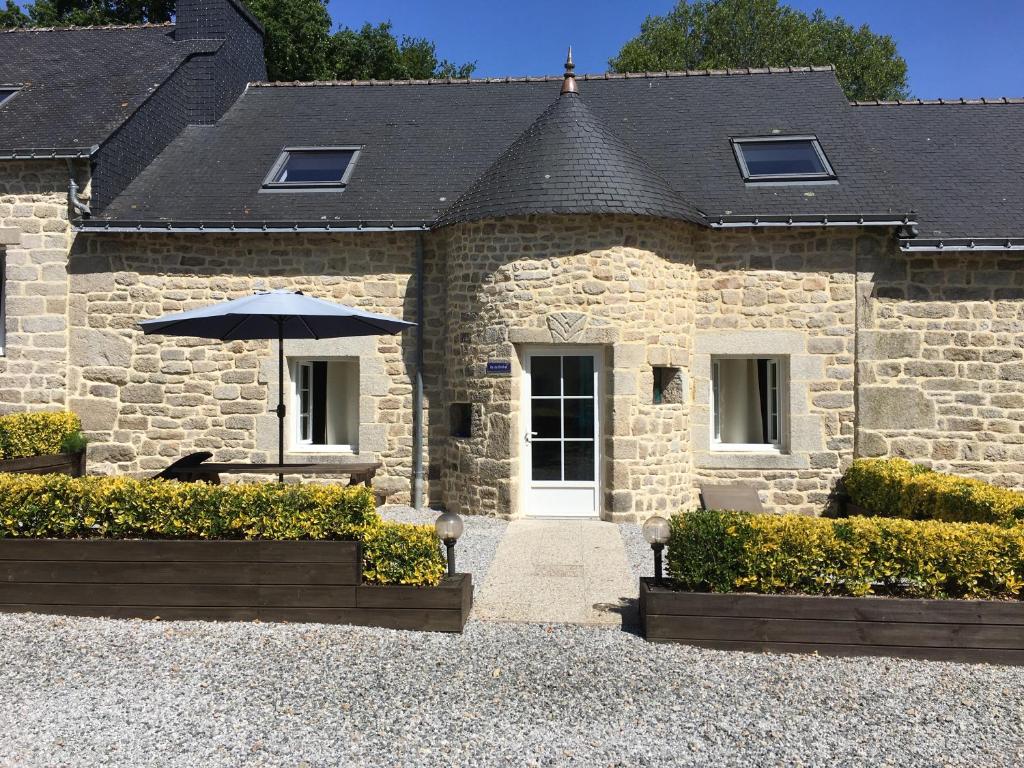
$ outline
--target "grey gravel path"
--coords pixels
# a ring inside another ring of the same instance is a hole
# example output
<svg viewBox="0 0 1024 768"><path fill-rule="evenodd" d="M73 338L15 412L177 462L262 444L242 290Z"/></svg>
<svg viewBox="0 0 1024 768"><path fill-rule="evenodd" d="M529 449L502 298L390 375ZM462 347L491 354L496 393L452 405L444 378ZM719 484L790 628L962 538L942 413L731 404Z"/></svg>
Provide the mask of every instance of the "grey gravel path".
<svg viewBox="0 0 1024 768"><path fill-rule="evenodd" d="M478 594L483 585L501 539L508 525L507 521L489 517L463 515L464 531L456 546L456 566L458 571L471 573L473 577L474 595ZM388 520L432 525L441 512L428 509L418 513L412 506L388 505L379 509L381 516Z"/></svg>
<svg viewBox="0 0 1024 768"><path fill-rule="evenodd" d="M167 623L4 615L0 619L0 764L19 766L388 766L767 766L961 766L999 768L1024 764L1024 669L878 659L849 659L734 653L647 644L633 635L615 630L565 626L471 622L463 636L310 625Z"/></svg>

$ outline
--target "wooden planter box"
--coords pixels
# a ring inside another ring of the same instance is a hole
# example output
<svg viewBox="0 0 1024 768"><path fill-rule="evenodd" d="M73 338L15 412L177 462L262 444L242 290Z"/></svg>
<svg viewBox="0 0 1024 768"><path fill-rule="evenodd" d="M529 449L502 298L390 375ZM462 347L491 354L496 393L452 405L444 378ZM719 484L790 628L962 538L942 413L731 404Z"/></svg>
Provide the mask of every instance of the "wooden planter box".
<svg viewBox="0 0 1024 768"><path fill-rule="evenodd" d="M362 583L360 546L357 542L330 541L211 541L0 539L0 612L31 612L119 618L138 618L281 621L355 624L399 629L462 632L472 606L472 583L470 574L457 574L435 587L368 585Z"/></svg>
<svg viewBox="0 0 1024 768"><path fill-rule="evenodd" d="M871 655L1019 665L1024 664L1024 603L1015 601L931 600L872 597L831 597L734 593L722 594L679 592L653 584L653 579L640 579L640 613L644 637L653 642L674 642L719 649L786 652L815 652L827 655Z"/></svg>
<svg viewBox="0 0 1024 768"><path fill-rule="evenodd" d="M83 477L86 473L86 451L81 451L76 453L67 453L6 459L0 460L0 472L32 474L65 474L75 477Z"/></svg>

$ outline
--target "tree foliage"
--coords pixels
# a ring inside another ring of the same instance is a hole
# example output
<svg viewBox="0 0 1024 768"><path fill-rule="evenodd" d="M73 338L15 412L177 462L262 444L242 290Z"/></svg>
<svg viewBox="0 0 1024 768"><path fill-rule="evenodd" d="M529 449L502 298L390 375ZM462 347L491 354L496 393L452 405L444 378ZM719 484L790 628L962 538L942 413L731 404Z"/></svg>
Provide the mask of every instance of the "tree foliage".
<svg viewBox="0 0 1024 768"><path fill-rule="evenodd" d="M834 65L840 83L849 99L894 99L908 97L907 66L891 36L874 34L866 24L856 29L840 17L829 18L820 9L809 15L781 4L778 0L678 0L677 5L665 16L649 16L642 24L640 34L627 42L609 63L613 71L621 72L752 67Z"/></svg>
<svg viewBox="0 0 1024 768"><path fill-rule="evenodd" d="M438 57L435 43L427 39L409 36L395 37L390 21L376 25L366 24L358 30L342 27L332 34L332 22L325 0L247 0L247 6L264 27L267 70L270 80L303 81L322 79L422 79L434 77L469 77L475 68L475 62L456 64ZM41 26L47 27L116 24L160 23L173 19L175 0L35 0L25 5L24 11L12 0L5 0L7 6L0 6L0 27Z"/></svg>

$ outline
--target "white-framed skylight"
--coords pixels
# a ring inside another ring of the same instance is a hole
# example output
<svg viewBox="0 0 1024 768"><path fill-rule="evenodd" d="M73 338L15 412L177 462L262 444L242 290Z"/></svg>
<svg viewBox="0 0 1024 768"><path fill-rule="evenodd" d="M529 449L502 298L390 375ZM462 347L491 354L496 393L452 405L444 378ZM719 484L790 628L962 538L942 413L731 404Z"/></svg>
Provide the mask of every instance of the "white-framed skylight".
<svg viewBox="0 0 1024 768"><path fill-rule="evenodd" d="M342 188L347 184L361 149L359 146L333 146L331 147L285 147L282 151L264 180L263 185L264 189L307 189Z"/></svg>
<svg viewBox="0 0 1024 768"><path fill-rule="evenodd" d="M4 104L16 95L20 89L16 87L0 86L0 105Z"/></svg>
<svg viewBox="0 0 1024 768"><path fill-rule="evenodd" d="M834 180L836 176L816 136L767 136L730 139L743 179L749 182L801 182Z"/></svg>

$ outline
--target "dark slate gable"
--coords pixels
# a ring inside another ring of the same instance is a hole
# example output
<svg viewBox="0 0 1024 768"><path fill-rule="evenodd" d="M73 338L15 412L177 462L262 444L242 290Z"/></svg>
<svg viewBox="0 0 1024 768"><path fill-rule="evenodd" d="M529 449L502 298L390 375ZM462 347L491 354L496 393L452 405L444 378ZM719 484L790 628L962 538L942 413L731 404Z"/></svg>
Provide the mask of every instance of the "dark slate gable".
<svg viewBox="0 0 1024 768"><path fill-rule="evenodd" d="M215 126L187 128L93 223L182 222L259 226L263 223L321 222L339 226L361 222L428 225L461 197L557 97L563 77L508 81L358 85L334 84L251 86ZM866 150L864 136L831 70L796 70L770 73L578 77L580 97L613 138L632 149L678 198L709 215L769 215L884 214L900 217L909 210L891 187L881 158ZM776 134L816 134L838 175L839 183L809 186L750 186L741 179L729 141L730 137ZM261 182L284 146L363 146L348 186L343 191L261 192Z"/></svg>
<svg viewBox="0 0 1024 768"><path fill-rule="evenodd" d="M898 194L911 202L919 217L917 242L991 238L1024 240L1024 100L995 103L922 103L865 105L853 107L855 120L864 130L872 149L889 167Z"/></svg>
<svg viewBox="0 0 1024 768"><path fill-rule="evenodd" d="M209 40L175 43L173 24L132 27L107 27L54 30L21 30L0 32L0 84L22 86L18 94L0 106L0 159L18 150L63 148L87 151L105 141L189 56L199 51L215 50L222 43Z"/></svg>
<svg viewBox="0 0 1024 768"><path fill-rule="evenodd" d="M576 93L565 93L553 102L537 119L436 222L437 226L488 218L535 214L619 213L677 219L704 224L701 213L683 202L649 166L638 153L605 127Z"/></svg>

